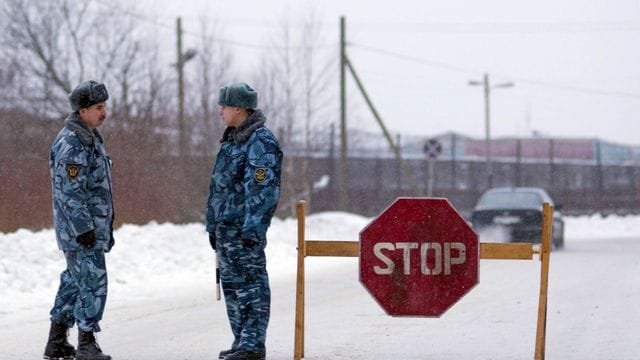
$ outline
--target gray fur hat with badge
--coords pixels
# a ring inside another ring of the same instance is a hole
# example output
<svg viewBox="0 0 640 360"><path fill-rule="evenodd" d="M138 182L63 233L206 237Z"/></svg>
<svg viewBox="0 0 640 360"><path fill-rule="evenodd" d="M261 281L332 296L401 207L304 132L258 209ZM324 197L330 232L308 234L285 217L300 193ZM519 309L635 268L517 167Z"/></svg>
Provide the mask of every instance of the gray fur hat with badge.
<svg viewBox="0 0 640 360"><path fill-rule="evenodd" d="M92 80L88 80L78 85L68 96L71 107L73 111L78 111L83 108L87 108L98 103L107 101L109 97L105 84Z"/></svg>
<svg viewBox="0 0 640 360"><path fill-rule="evenodd" d="M254 110L257 106L257 92L247 84L242 82L227 86L221 87L219 94L218 101L218 105L236 107Z"/></svg>

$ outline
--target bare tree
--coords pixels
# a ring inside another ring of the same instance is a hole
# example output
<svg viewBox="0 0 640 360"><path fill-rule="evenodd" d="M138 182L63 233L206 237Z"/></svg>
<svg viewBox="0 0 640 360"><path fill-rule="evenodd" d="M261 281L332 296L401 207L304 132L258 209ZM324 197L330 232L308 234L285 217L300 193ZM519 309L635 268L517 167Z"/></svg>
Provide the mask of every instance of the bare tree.
<svg viewBox="0 0 640 360"><path fill-rule="evenodd" d="M4 47L11 46L13 62L18 65L23 76L19 91L26 104L40 103L41 115L51 115L60 116L68 112L66 97L74 85L90 78L104 79L113 74L125 72L137 54L136 45L131 36L134 29L134 22L113 6L107 7L100 2L92 0L63 0L54 2L43 0L26 1L16 0L5 0L0 11L7 20L6 29L1 36Z"/></svg>
<svg viewBox="0 0 640 360"><path fill-rule="evenodd" d="M266 116L271 122L273 127L277 128L279 133L281 146L285 152L291 153L294 128L299 104L293 98L298 75L294 68L293 30L288 15L282 18L276 33L272 42L274 51L270 53L263 70L269 72L257 78L266 82L259 85L270 90L266 95L271 106L262 108ZM300 178L294 174L295 168L293 157L284 162L281 204L281 208L290 209L292 216L295 209L296 194L300 192L297 188L298 183L293 180Z"/></svg>
<svg viewBox="0 0 640 360"><path fill-rule="evenodd" d="M304 128L304 156L302 164L303 191L311 205L313 194L314 182L318 180L313 178L309 167L310 159L315 149L319 145L326 145L328 122L318 122L318 119L327 119L326 111L329 107L328 104L331 99L327 90L333 77L330 76L332 66L336 65L335 61L320 56L317 51L322 29L318 23L315 8L311 8L308 13L303 24L300 42L301 51L299 56L303 80L301 89L304 100L303 108ZM313 143L314 138L313 134L320 135L315 137L316 146Z"/></svg>
<svg viewBox="0 0 640 360"><path fill-rule="evenodd" d="M111 129L115 141L124 149L136 149L136 157L144 159L154 157L171 156L171 146L158 146L158 144L170 143L173 124L170 120L175 111L171 106L172 93L168 90L171 79L166 70L166 64L161 63L159 45L150 39L142 42L139 51L147 55L132 63L125 62L120 72L115 73L113 77L119 86L120 94L113 100L114 104L111 117L118 120L110 122L105 125Z"/></svg>
<svg viewBox="0 0 640 360"><path fill-rule="evenodd" d="M23 70L36 81L22 82L20 90L27 94L32 94L27 101L31 102L38 101L38 95L44 93L39 99L49 98L44 102L59 107L59 102L55 100L51 94L51 87L60 88L62 93L68 93L71 88L71 82L66 78L65 69L69 63L60 58L66 55L61 54L61 35L62 29L60 23L64 15L58 5L42 1L38 2L24 2L17 0L6 0L2 9L3 15L7 20L6 29L3 33L3 45L13 44L13 57L15 61L20 63Z"/></svg>
<svg viewBox="0 0 640 360"><path fill-rule="evenodd" d="M218 35L222 32L220 25L205 18L201 18L198 54L198 59L193 76L197 91L198 107L194 117L200 121L194 121L192 139L198 146L198 154L213 155L217 150L218 139L222 136L223 126L217 115L218 88L234 77L233 62L233 56L227 45L218 39Z"/></svg>
<svg viewBox="0 0 640 360"><path fill-rule="evenodd" d="M17 91L17 87L19 83L20 75L18 66L16 66L15 62L6 55L8 52L3 51L0 57L0 109L7 109L12 108L14 103L18 100ZM0 48L2 48L1 44Z"/></svg>
<svg viewBox="0 0 640 360"><path fill-rule="evenodd" d="M27 105L22 107L39 116L60 118L69 113L67 95L76 84L89 79L101 80L109 85L112 106L110 110L111 116L119 121L107 122L106 127L121 135L145 134L143 136L120 136L118 141L124 143L132 141L136 144L139 154L157 154L168 147L153 147L158 141L157 136L168 138L169 130L163 129L171 112L169 97L166 93L166 71L160 64L159 40L150 33L138 31L139 15L116 4L105 5L96 0L83 0L79 1L63 0L54 2L39 0L26 2L18 0L4 0L1 10L8 20L6 29L0 37L2 48L15 48L4 61L12 64L0 76L12 77L12 85L5 93L13 99L12 106Z"/></svg>
<svg viewBox="0 0 640 360"><path fill-rule="evenodd" d="M307 13L301 25L293 25L289 19L288 14L284 16L275 35L271 52L266 56L267 60L258 77L261 90L265 93L270 105L262 108L280 131L281 141L284 151L291 156L285 161L283 188L283 207L294 213L296 202L301 198L311 201L314 180L310 172L308 159L316 148L327 144L330 121L326 121L325 115L331 98L327 89L332 78L332 66L336 64L327 57L323 57L318 50L321 46L319 42L322 29L318 21L316 12L312 8Z"/></svg>
<svg viewBox="0 0 640 360"><path fill-rule="evenodd" d="M108 81L112 84L117 84L118 96L112 99L113 107L117 111L120 121L127 124L134 118L133 95L142 84L141 80L144 76L148 61L144 57L149 55L147 48L153 45L155 41L148 35L144 38L135 35L136 27L136 19L117 7L112 7L105 10L106 14L105 19L101 22L99 32L94 34L88 39L89 45L99 49L109 49L104 52L91 52L92 62L95 66L95 78Z"/></svg>

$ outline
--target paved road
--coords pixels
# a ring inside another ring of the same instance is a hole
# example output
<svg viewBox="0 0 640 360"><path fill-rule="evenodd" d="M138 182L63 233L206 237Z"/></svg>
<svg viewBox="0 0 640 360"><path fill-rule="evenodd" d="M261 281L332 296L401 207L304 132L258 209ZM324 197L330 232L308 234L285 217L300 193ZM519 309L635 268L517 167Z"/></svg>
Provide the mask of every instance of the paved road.
<svg viewBox="0 0 640 360"><path fill-rule="evenodd" d="M328 259L308 259L306 359L527 359L533 357L539 275L539 261L481 261L481 283L440 319L391 318L386 316L358 282L357 259L351 258L329 267L322 263ZM617 239L579 242L568 239L566 250L552 254L549 301L547 359L637 359L640 338L640 239ZM216 359L219 350L227 347L231 340L222 302L215 302L210 284L203 284L177 292L161 294L155 299L126 304L120 299L112 299L106 314L100 339L103 348L117 360L143 360L147 359L180 360ZM0 317L0 358L4 360L40 359L48 329L46 307ZM293 275L273 282L273 307L268 339L269 359L291 359L293 350L294 298L295 280Z"/></svg>

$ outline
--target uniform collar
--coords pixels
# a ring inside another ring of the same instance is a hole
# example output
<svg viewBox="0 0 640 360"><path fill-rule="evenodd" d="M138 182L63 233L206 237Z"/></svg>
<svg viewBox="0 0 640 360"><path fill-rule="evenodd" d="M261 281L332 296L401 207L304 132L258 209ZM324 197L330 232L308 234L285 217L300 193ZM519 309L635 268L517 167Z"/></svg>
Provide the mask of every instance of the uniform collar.
<svg viewBox="0 0 640 360"><path fill-rule="evenodd" d="M250 137L254 131L263 126L266 121L266 119L261 110L255 109L253 113L249 115L243 123L237 127L227 127L220 142L230 141L233 140L237 145L241 145L245 143Z"/></svg>
<svg viewBox="0 0 640 360"><path fill-rule="evenodd" d="M96 128L92 132L83 120L82 120L77 112L72 112L65 120L65 127L74 132L78 137L80 141L83 145L88 146L93 145L96 138L103 144L103 139L101 135Z"/></svg>

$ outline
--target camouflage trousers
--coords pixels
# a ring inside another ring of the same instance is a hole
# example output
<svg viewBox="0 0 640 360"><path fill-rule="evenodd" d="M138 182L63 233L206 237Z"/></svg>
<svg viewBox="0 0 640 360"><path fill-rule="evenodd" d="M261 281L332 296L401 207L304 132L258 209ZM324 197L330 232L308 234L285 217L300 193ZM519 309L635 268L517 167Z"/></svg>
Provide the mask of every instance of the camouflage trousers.
<svg viewBox="0 0 640 360"><path fill-rule="evenodd" d="M217 241L217 254L219 261L221 283L225 299L227 313L234 338L232 349L242 349L255 352L265 352L266 332L270 314L270 292L269 281L266 266L266 258L264 250L266 244L249 240L244 240L239 237L240 232L236 229L219 226L216 233Z"/></svg>
<svg viewBox="0 0 640 360"><path fill-rule="evenodd" d="M107 275L104 250L79 250L77 251L65 251L64 254L66 259L67 267L60 275L60 285L56 295L54 305L50 312L51 320L70 328L76 323L80 329L89 332L100 332L99 322L103 316L107 294Z"/></svg>

